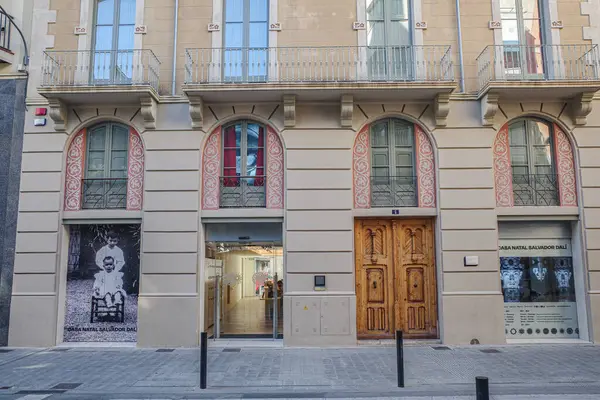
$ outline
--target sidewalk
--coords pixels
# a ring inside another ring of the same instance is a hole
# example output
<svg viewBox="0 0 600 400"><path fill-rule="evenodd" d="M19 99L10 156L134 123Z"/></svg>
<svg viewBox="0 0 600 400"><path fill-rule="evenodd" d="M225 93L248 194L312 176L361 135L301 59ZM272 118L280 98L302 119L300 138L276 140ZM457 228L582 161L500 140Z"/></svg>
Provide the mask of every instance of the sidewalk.
<svg viewBox="0 0 600 400"><path fill-rule="evenodd" d="M367 347L328 349L306 349L271 347L209 347L208 390L199 390L199 349L69 348L37 349L0 349L0 399L90 399L191 398L306 398L414 398L443 400L446 395L458 400L474 399L474 376L487 376L490 380L490 390L497 400L529 399L574 400L600 399L600 346L582 345L482 346L452 347L434 345L405 347L406 389L397 389L395 347Z"/></svg>

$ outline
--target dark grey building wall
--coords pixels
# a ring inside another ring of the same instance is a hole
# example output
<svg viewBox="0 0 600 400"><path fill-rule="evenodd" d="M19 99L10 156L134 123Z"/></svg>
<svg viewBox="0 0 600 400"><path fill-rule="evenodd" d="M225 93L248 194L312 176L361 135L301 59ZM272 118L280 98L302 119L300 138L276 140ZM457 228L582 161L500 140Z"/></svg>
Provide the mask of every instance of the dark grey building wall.
<svg viewBox="0 0 600 400"><path fill-rule="evenodd" d="M25 112L25 93L26 83L25 79L14 79L6 80L0 79L0 346L6 346L8 341L8 331L12 290L17 222L20 178Z"/></svg>

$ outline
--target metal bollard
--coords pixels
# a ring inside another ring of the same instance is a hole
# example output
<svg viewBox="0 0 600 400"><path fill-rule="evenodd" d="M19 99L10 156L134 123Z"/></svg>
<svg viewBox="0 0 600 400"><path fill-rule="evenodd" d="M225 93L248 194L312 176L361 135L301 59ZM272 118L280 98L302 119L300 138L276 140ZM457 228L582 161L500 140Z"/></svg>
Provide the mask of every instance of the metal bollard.
<svg viewBox="0 0 600 400"><path fill-rule="evenodd" d="M200 355L200 389L206 389L207 385L207 346L208 348L207 341L208 337L207 336L207 332L201 332Z"/></svg>
<svg viewBox="0 0 600 400"><path fill-rule="evenodd" d="M486 377L479 376L477 377L476 378L476 400L488 400L490 399L489 394L489 385L488 378Z"/></svg>
<svg viewBox="0 0 600 400"><path fill-rule="evenodd" d="M397 371L398 387L404 388L404 367L403 344L403 332L399 329L396 333L396 339L397 361Z"/></svg>

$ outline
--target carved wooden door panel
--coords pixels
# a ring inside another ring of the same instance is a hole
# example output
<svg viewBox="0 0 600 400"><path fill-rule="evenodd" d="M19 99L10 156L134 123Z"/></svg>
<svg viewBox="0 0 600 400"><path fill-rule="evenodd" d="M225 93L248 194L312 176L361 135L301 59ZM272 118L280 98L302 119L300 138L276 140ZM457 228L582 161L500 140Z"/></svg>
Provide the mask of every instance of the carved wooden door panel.
<svg viewBox="0 0 600 400"><path fill-rule="evenodd" d="M355 255L357 307L357 333L360 338L380 338L393 337L394 332L393 311L393 270L392 237L391 222L379 220L356 220L355 225Z"/></svg>
<svg viewBox="0 0 600 400"><path fill-rule="evenodd" d="M394 240L394 248L398 250L395 265L396 296L395 313L396 329L403 330L406 337L417 338L436 338L438 334L437 329L437 304L436 277L434 255L434 234L431 220L398 220L393 222Z"/></svg>

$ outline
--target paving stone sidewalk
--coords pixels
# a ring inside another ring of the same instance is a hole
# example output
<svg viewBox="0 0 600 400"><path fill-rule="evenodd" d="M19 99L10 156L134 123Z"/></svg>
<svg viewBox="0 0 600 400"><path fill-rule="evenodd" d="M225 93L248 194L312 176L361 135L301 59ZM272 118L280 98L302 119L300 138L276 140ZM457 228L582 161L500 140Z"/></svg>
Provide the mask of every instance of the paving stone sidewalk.
<svg viewBox="0 0 600 400"><path fill-rule="evenodd" d="M399 394L396 379L396 355L394 347L365 347L330 349L209 347L208 390L199 391L199 350L192 349L75 348L46 349L0 349L0 399L21 395L61 394L65 399L92 399L95 394L111 394L110 399L138 399L143 394L178 396L169 398L257 398L261 394L283 398L284 394L302 395L306 398L342 398L380 395L389 399ZM562 399L569 399L568 395L593 395L600 400L600 346L586 345L534 345L530 346L469 347L417 346L405 348L406 389L402 389L402 394L408 396L466 396L472 394L475 376L489 376L492 394L505 396L528 395L563 395ZM584 400L589 397L571 397ZM507 397L498 400L513 400Z"/></svg>

